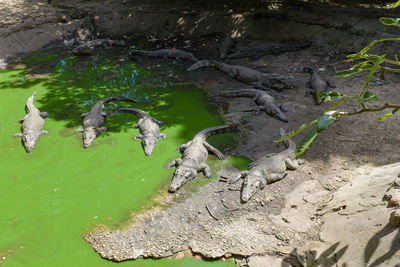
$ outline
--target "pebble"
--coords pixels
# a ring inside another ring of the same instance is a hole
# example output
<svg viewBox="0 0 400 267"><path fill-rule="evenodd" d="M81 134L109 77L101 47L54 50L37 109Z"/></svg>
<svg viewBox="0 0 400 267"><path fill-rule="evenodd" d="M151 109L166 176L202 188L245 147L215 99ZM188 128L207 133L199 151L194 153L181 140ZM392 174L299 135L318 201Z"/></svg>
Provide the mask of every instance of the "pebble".
<svg viewBox="0 0 400 267"><path fill-rule="evenodd" d="M176 260L184 258L184 256L185 256L183 251L179 251L181 252L178 252L175 258Z"/></svg>
<svg viewBox="0 0 400 267"><path fill-rule="evenodd" d="M196 260L200 260L203 258L199 255L195 255L194 257Z"/></svg>

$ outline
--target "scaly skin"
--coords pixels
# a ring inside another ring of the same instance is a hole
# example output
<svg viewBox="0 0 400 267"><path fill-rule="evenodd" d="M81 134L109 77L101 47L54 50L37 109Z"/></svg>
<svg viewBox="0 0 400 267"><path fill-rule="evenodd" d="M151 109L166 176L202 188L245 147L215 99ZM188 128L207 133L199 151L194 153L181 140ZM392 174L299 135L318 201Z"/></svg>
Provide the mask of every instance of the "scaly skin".
<svg viewBox="0 0 400 267"><path fill-rule="evenodd" d="M257 115L261 113L261 111L265 111L269 115L275 118L284 122L288 122L287 118L283 112L284 108L276 105L274 97L267 93L267 92L255 89L244 89L242 90L222 92L222 96L227 97L251 97L253 102L255 106L255 110Z"/></svg>
<svg viewBox="0 0 400 267"><path fill-rule="evenodd" d="M108 97L110 98L103 99L97 102L90 111L82 114L81 117L83 120L83 128L77 129L74 133L83 133L83 147L88 148L92 143L99 135L101 132L105 132L107 130L105 127L101 127L105 120L109 115L108 113L104 111L105 104L106 104L112 101L122 101L135 102L129 98L123 97Z"/></svg>
<svg viewBox="0 0 400 267"><path fill-rule="evenodd" d="M310 46L312 44L309 42L305 43L293 44L266 44L250 48L243 49L232 54L227 57L231 59L233 58L252 57L253 59L261 57L263 55L274 55L276 56L284 52L296 51L302 49L304 49Z"/></svg>
<svg viewBox="0 0 400 267"><path fill-rule="evenodd" d="M72 50L72 53L76 55L92 55L95 47L102 47L106 49L110 49L113 45L116 46L124 46L126 45L116 40L102 39L95 39L86 42L78 46Z"/></svg>
<svg viewBox="0 0 400 267"><path fill-rule="evenodd" d="M171 193L175 192L187 182L196 178L198 172L203 172L206 178L212 178L211 170L207 164L205 163L208 155L208 151L213 152L219 160L224 160L225 156L217 149L206 142L206 139L210 136L217 133L229 132L236 129L236 125L226 125L224 126L219 126L207 128L197 133L193 139L187 143L180 146L177 150L178 152L182 153L182 157L174 160L169 164L164 167L166 168L170 168L174 166L176 167L175 173L168 190Z"/></svg>
<svg viewBox="0 0 400 267"><path fill-rule="evenodd" d="M30 153L34 148L37 141L40 135L44 134L48 134L48 132L42 129L45 123L44 118L47 118L48 116L47 112L40 112L39 110L33 103L36 92L34 92L28 99L26 105L26 114L23 119L20 119L19 122L22 123L21 129L22 133L17 133L12 136L15 137L21 137L23 144L25 148L26 152Z"/></svg>
<svg viewBox="0 0 400 267"><path fill-rule="evenodd" d="M244 203L248 202L253 195L258 191L263 189L265 185L283 179L287 174L287 169L294 170L298 168L298 165L304 162L296 159L296 144L291 140L289 139L284 142L287 147L287 149L279 153L266 156L261 158L249 165L250 169L249 171L242 171L239 175L233 182L234 183L241 178L245 178L242 186L241 201ZM280 127L280 132L281 136L285 135L285 131Z"/></svg>
<svg viewBox="0 0 400 267"><path fill-rule="evenodd" d="M135 128L139 128L140 134L133 137L133 139L137 139L137 138L141 139L141 143L144 150L146 156L150 156L154 150L155 146L158 142L158 138L166 139L166 135L162 133L160 135L160 130L159 126L166 123L159 121L152 117L142 110L134 108L120 108L109 114L112 115L118 113L128 113L136 115L140 119L134 127Z"/></svg>
<svg viewBox="0 0 400 267"><path fill-rule="evenodd" d="M317 94L317 90L319 90L322 92L327 92L330 90L327 88L336 88L336 86L329 81L322 78L315 67L300 67L302 68L297 68L293 69L290 71L291 73L296 72L303 72L310 73L311 75L310 79L307 83L307 86L310 88L306 91L305 96L313 95L315 101L318 105L322 103Z"/></svg>
<svg viewBox="0 0 400 267"><path fill-rule="evenodd" d="M195 63L187 69L189 71L204 67L214 67L219 70L227 74L231 77L237 80L257 87L266 90L273 88L279 91L285 88L290 88L283 80L291 78L290 76L283 76L272 74L267 74L247 67L235 65L230 65L220 61L208 60L202 60Z"/></svg>
<svg viewBox="0 0 400 267"><path fill-rule="evenodd" d="M150 57L159 57L170 58L178 60L184 60L196 62L198 60L192 53L186 52L182 50L176 49L162 49L160 50L155 51L137 50L132 50L128 53L133 59L135 55L142 55Z"/></svg>

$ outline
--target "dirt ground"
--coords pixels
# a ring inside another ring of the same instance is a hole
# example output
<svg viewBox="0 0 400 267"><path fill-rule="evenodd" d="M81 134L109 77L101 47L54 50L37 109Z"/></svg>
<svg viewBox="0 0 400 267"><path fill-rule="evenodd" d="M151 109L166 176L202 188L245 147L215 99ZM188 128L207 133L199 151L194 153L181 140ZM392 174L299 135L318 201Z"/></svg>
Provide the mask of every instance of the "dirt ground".
<svg viewBox="0 0 400 267"><path fill-rule="evenodd" d="M377 118L385 112L340 118L319 137L304 157L306 163L279 182L268 185L246 204L240 204L240 182L231 186L215 180L194 193L182 188L177 194L156 200L169 208L144 211L132 219L132 223L125 229L118 231L98 230L85 237L103 257L117 261L146 257L169 257L182 251L211 259L224 259L233 256L241 265L258 266L400 266L400 230L389 224L390 214L397 208L383 199L389 188L394 196L400 192L393 184L400 172L400 152L395 148L400 139L398 117L393 116L380 123ZM342 94L353 95L360 91L367 77L367 72L339 80L333 77L334 71L351 67L343 61L352 46L361 47L377 37L388 37L391 33L382 31L376 18L366 19L362 14L370 14L368 10L358 9L352 19L358 21L347 29L343 22L351 16L346 12L340 17L329 16L322 20L316 20L313 11L296 17L291 12L285 13L293 28L284 27L270 31L276 34L280 29L285 43L293 36L292 42L311 39L313 46L300 51L283 53L277 56L267 55L255 60L246 59L228 60L229 64L244 65L264 72L286 74L290 68L308 65L316 66L324 77L333 82ZM331 103L315 104L312 98L304 96L309 74L290 74L295 77L288 81L293 87L282 92L272 92L277 102L286 106L289 123L284 123L265 114L257 115L251 112L239 112L250 108L250 100L245 98L223 99L214 96L224 91L251 88L212 68L205 68L171 78L171 82L194 83L203 89L218 107L221 114L228 120L234 119L240 121L238 145L232 154L245 156L253 160L268 154L283 151L283 145L274 143L279 135L279 126L289 131L317 118ZM112 24L121 26L122 18L96 24L91 22L96 16L85 16L86 8L96 6L95 0L82 5L81 13L73 12L58 1L53 7L39 0L37 15L45 11L54 15L55 24L47 20L38 27L31 27L32 21L18 19L25 12L17 9L13 13L14 29L3 21L0 33L4 37L0 43L0 62L6 63L22 53L32 51L51 43L78 37L84 39L94 35L92 30L109 33ZM200 34L189 36L178 35L161 37L153 36L153 47L178 47L194 53L200 58L216 59L224 29L214 29L213 35L199 27ZM396 90L400 77L389 73L384 81L373 78L368 87L380 100L368 106L375 107L388 103L400 103L400 97ZM243 38L251 32L243 33L238 47L245 47L270 41L267 34L261 39L257 30L253 29L251 38ZM229 167L220 171L219 175L233 175L239 171ZM358 110L358 104L352 103L342 108L347 111ZM39 41L29 44L17 45L29 37ZM136 10L148 10L149 5L135 5ZM250 28L258 24L254 21L240 26ZM298 144L305 134L300 134L293 139ZM178 14L171 11L169 19L174 20ZM283 18L277 16L264 18L267 21ZM46 33L58 29L57 37ZM4 13L6 1L1 1L1 9ZM191 64L184 62L173 62L187 67ZM34 21L50 17L38 15ZM389 44L380 49L391 49ZM338 11L331 6L333 13Z"/></svg>

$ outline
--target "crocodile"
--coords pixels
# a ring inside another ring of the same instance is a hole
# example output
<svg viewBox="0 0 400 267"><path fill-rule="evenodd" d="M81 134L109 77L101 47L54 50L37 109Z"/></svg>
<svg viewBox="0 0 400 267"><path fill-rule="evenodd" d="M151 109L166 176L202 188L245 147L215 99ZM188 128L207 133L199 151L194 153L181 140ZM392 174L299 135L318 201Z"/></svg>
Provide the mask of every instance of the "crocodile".
<svg viewBox="0 0 400 267"><path fill-rule="evenodd" d="M196 178L198 172L203 172L206 178L212 178L212 175L209 166L205 163L207 158L208 152L209 151L215 154L219 160L224 160L225 156L217 149L205 141L210 136L214 134L234 131L236 128L236 124L231 125L217 126L204 129L197 133L192 140L178 147L177 152L181 152L182 157L174 160L169 164L164 167L166 168L170 168L174 166L176 167L173 178L168 190L171 194L180 188L187 182Z"/></svg>
<svg viewBox="0 0 400 267"><path fill-rule="evenodd" d="M126 46L126 45L117 40L101 39L96 39L88 41L76 47L71 52L75 55L92 55L96 47L102 47L106 49L108 49L112 47L113 46Z"/></svg>
<svg viewBox="0 0 400 267"><path fill-rule="evenodd" d="M138 123L132 128L139 128L140 134L134 136L133 139L137 139L137 138L141 139L141 143L144 150L146 156L150 156L154 150L155 146L158 142L158 138L166 139L166 135L162 133L160 135L160 130L159 125L166 124L152 117L142 110L134 108L120 108L109 114L112 115L118 113L130 113L136 115L139 119Z"/></svg>
<svg viewBox="0 0 400 267"><path fill-rule="evenodd" d="M133 59L135 55L142 55L150 57L164 57L165 59L170 58L178 60L186 60L195 62L199 60L191 53L178 49L162 49L160 50L153 51L141 50L130 50L129 54Z"/></svg>
<svg viewBox="0 0 400 267"><path fill-rule="evenodd" d="M235 46L237 42L237 40L236 38L232 38L230 34L227 34L222 43L220 49L220 57L221 59L225 59L227 56Z"/></svg>
<svg viewBox="0 0 400 267"><path fill-rule="evenodd" d="M255 47L247 48L243 49L229 55L228 56L229 59L246 57L250 57L253 59L257 59L261 57L263 55L272 55L277 56L284 52L296 51L299 50L304 49L310 46L311 46L311 42L305 42L307 43L291 44L268 44L260 45Z"/></svg>
<svg viewBox="0 0 400 267"><path fill-rule="evenodd" d="M42 129L45 123L44 119L48 117L48 112L41 112L33 103L35 95L38 93L35 92L28 98L25 109L27 114L21 119L18 121L22 124L21 129L22 133L17 133L12 136L15 137L21 137L23 144L25 148L26 152L30 153L33 150L40 135L49 133L45 130Z"/></svg>
<svg viewBox="0 0 400 267"><path fill-rule="evenodd" d="M317 93L318 89L322 92L327 92L330 90L327 88L337 88L334 84L327 80L322 78L317 69L318 68L312 67L302 67L298 68L295 68L288 71L292 73L297 72L309 73L312 75L306 85L310 88L305 92L305 96L313 95L315 100L315 101L318 105L322 103L322 101L319 97Z"/></svg>
<svg viewBox="0 0 400 267"><path fill-rule="evenodd" d="M288 174L286 169L296 170L299 164L303 164L305 161L296 159L296 144L290 139L286 139L284 143L287 149L276 154L271 154L263 157L250 164L249 165L250 170L241 171L237 178L230 181L228 180L229 183L236 183L239 179L244 178L243 185L242 183L241 201L244 203L248 202L253 195L258 191L263 189L266 184L272 183L281 180ZM286 134L284 130L280 127L280 133L282 137ZM226 178L220 177L221 181Z"/></svg>
<svg viewBox="0 0 400 267"><path fill-rule="evenodd" d="M288 118L285 115L286 109L281 105L278 106L275 102L275 98L271 95L265 91L254 89L242 89L244 90L226 91L219 96L228 97L248 97L252 98L252 103L255 107L255 111L256 115L260 115L262 110L269 115L275 118L284 122L288 122Z"/></svg>
<svg viewBox="0 0 400 267"><path fill-rule="evenodd" d="M259 89L268 90L271 88L281 91L285 88L289 88L289 86L283 81L293 77L289 76L283 76L275 74L269 74L265 73L243 66L234 65L230 65L220 61L210 60L202 60L195 63L187 69L189 71L204 67L214 67L219 70L227 74L231 77L237 80L254 86Z"/></svg>
<svg viewBox="0 0 400 267"><path fill-rule="evenodd" d="M88 148L92 143L99 135L101 132L105 132L107 130L106 127L101 127L105 120L111 114L109 114L103 110L106 104L112 101L121 101L136 102L126 97L109 97L99 101L94 105L90 111L82 114L81 117L83 120L83 128L76 129L75 133L83 133L82 138L83 136L83 147Z"/></svg>

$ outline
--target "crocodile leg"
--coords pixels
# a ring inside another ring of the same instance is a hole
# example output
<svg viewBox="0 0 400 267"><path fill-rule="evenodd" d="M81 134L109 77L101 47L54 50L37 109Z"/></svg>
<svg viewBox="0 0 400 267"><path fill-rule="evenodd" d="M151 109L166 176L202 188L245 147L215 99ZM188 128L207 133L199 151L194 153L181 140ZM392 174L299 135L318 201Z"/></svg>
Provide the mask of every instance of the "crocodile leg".
<svg viewBox="0 0 400 267"><path fill-rule="evenodd" d="M257 89L265 90L266 91L270 91L271 89L271 88L264 86L261 81L258 81L251 84Z"/></svg>
<svg viewBox="0 0 400 267"><path fill-rule="evenodd" d="M43 118L48 118L49 114L48 116L48 112L40 112L41 113L39 115Z"/></svg>
<svg viewBox="0 0 400 267"><path fill-rule="evenodd" d="M137 138L142 139L143 137L143 135L139 134L136 135L132 137L134 138L132 139L136 140Z"/></svg>
<svg viewBox="0 0 400 267"><path fill-rule="evenodd" d="M287 172L282 172L284 173L271 173L266 176L266 184L272 183L280 180L284 178L287 174ZM262 189L264 186L266 185L262 186Z"/></svg>
<svg viewBox="0 0 400 267"><path fill-rule="evenodd" d="M75 133L80 133L84 132L84 129L82 128L80 128L76 130Z"/></svg>
<svg viewBox="0 0 400 267"><path fill-rule="evenodd" d="M12 136L13 137L22 137L22 133L17 133Z"/></svg>
<svg viewBox="0 0 400 267"><path fill-rule="evenodd" d="M99 127L98 130L100 132L106 132L107 130L107 128L105 127Z"/></svg>
<svg viewBox="0 0 400 267"><path fill-rule="evenodd" d="M46 134L47 136L48 132L49 131L43 130L39 133L42 135L42 134Z"/></svg>
<svg viewBox="0 0 400 267"><path fill-rule="evenodd" d="M336 88L336 85L331 82L332 81L326 80L327 86L331 88Z"/></svg>
<svg viewBox="0 0 400 267"><path fill-rule="evenodd" d="M205 141L204 140L203 144L207 150L213 153L217 156L217 158L221 160L225 160L226 159L222 152L219 151L219 150L212 146L208 143Z"/></svg>
<svg viewBox="0 0 400 267"><path fill-rule="evenodd" d="M279 104L278 106L281 110L281 111L286 113L287 111L288 113L288 109L282 104Z"/></svg>
<svg viewBox="0 0 400 267"><path fill-rule="evenodd" d="M316 94L316 90L310 88L306 90L305 95L307 97L311 95L312 95Z"/></svg>
<svg viewBox="0 0 400 267"><path fill-rule="evenodd" d="M240 180L241 179L246 177L249 173L249 171L245 170L243 171L241 171L238 175L238 176L234 178L235 179L229 182L228 180L229 185L230 184L234 184Z"/></svg>
<svg viewBox="0 0 400 267"><path fill-rule="evenodd" d="M178 166L182 163L182 159L180 158L178 158L174 160L169 164L164 167L165 168L167 169L170 168L174 166Z"/></svg>
<svg viewBox="0 0 400 267"><path fill-rule="evenodd" d="M298 168L299 162L296 160L295 159L293 160L289 158L286 158L285 161L286 167L291 170L296 170Z"/></svg>
<svg viewBox="0 0 400 267"><path fill-rule="evenodd" d="M140 118L136 125L133 126L133 128L139 128L142 122L143 122L143 118Z"/></svg>
<svg viewBox="0 0 400 267"><path fill-rule="evenodd" d="M229 76L236 79L238 77L239 73L239 71L235 68L231 70L230 70L228 74Z"/></svg>
<svg viewBox="0 0 400 267"><path fill-rule="evenodd" d="M190 141L186 143L181 145L181 146L176 149L176 152L183 153L183 152L186 148L192 144L192 141Z"/></svg>
<svg viewBox="0 0 400 267"><path fill-rule="evenodd" d="M152 118L153 121L159 125L162 125L166 123L161 121L160 121L154 118Z"/></svg>
<svg viewBox="0 0 400 267"><path fill-rule="evenodd" d="M82 119L86 117L89 113L90 112L87 112L82 114L81 113L81 117Z"/></svg>
<svg viewBox="0 0 400 267"><path fill-rule="evenodd" d="M207 164L203 163L200 167L202 169L200 169L204 174L206 178L210 179L212 178L212 174L210 168Z"/></svg>
<svg viewBox="0 0 400 267"><path fill-rule="evenodd" d="M28 116L28 114L26 115L21 119L20 118L19 123L21 123L21 125Z"/></svg>
<svg viewBox="0 0 400 267"><path fill-rule="evenodd" d="M161 132L158 136L158 138L166 139L166 134L162 133Z"/></svg>
<svg viewBox="0 0 400 267"><path fill-rule="evenodd" d="M255 106L255 110L253 111L255 111L255 115L260 115L261 114L264 109L265 111L265 106Z"/></svg>

